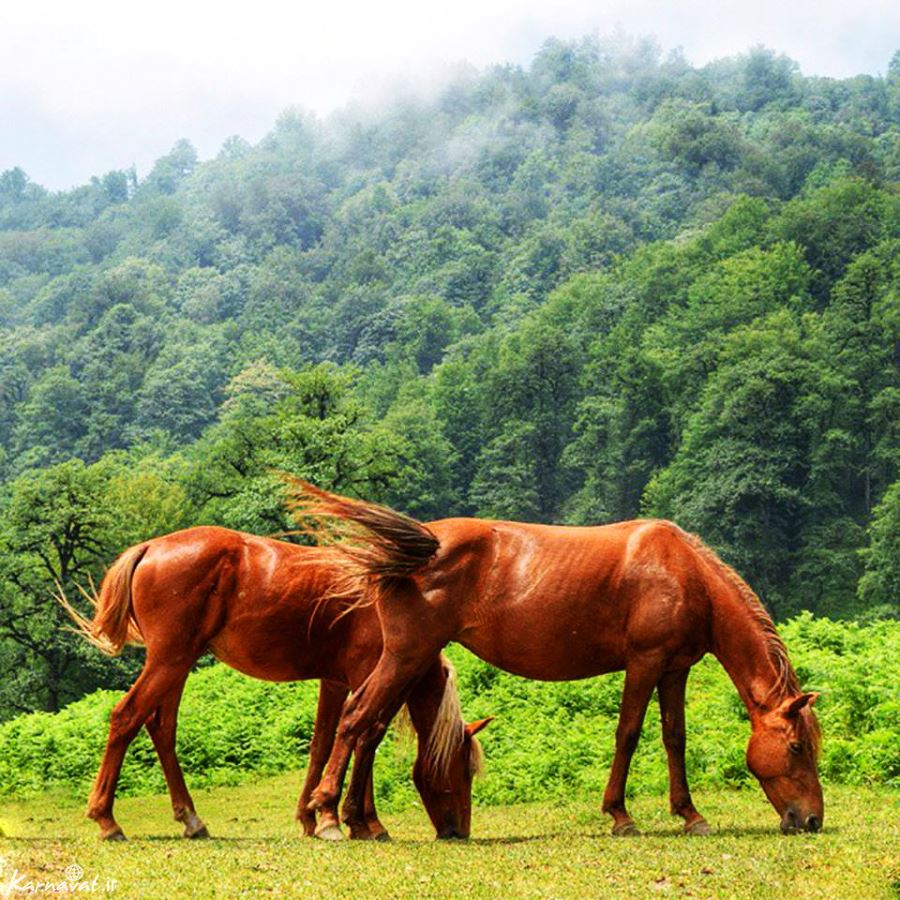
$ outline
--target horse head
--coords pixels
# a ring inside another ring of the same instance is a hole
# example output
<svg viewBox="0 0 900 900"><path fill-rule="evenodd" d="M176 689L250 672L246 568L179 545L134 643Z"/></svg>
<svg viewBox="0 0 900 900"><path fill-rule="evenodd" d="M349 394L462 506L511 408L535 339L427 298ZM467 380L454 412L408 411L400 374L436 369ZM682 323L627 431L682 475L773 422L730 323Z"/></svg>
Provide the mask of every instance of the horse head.
<svg viewBox="0 0 900 900"><path fill-rule="evenodd" d="M457 741L444 758L440 766L436 766L430 757L419 757L414 768L414 781L439 839L469 838L471 823L471 795L473 778L479 773L482 763L482 751L476 735L492 721L493 716L478 721L465 724Z"/></svg>
<svg viewBox="0 0 900 900"><path fill-rule="evenodd" d="M821 829L824 815L823 795L818 776L817 763L819 744L819 728L812 708L818 693L801 693L784 699L777 707L762 710L752 718L753 731L747 749L747 766L759 781L766 795L781 817L781 831L786 834L801 831L815 832Z"/></svg>

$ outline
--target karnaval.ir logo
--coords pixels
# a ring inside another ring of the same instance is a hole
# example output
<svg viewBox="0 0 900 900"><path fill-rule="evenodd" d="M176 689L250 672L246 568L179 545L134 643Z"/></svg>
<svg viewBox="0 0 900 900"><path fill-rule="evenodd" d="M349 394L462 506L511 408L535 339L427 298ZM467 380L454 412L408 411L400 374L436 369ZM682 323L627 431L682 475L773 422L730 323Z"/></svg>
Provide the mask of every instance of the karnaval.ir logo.
<svg viewBox="0 0 900 900"><path fill-rule="evenodd" d="M100 891L107 893L114 891L118 885L115 879L107 879L101 885L99 876L86 877L83 867L76 862L72 862L64 869L62 881L39 881L29 878L28 874L8 865L8 860L4 857L0 857L0 898L14 896L24 893L53 896L61 894L68 895L74 893L94 893Z"/></svg>

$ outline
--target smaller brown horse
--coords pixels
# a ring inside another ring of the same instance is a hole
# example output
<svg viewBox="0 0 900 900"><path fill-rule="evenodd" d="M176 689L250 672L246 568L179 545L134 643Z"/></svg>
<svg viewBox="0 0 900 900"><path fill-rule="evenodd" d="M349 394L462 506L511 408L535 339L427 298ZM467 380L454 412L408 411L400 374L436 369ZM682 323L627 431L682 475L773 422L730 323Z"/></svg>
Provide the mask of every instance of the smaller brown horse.
<svg viewBox="0 0 900 900"><path fill-rule="evenodd" d="M820 830L825 809L817 772L819 729L811 707L818 695L802 691L771 618L749 586L698 539L668 521L640 520L595 527L571 527L472 519L447 519L424 525L386 508L324 492L308 484L297 483L296 508L327 541L343 536L346 577L356 577L378 612L384 636L384 652L371 676L347 703L323 780L312 796L315 804L333 804L339 795L351 747L357 759L348 794L359 796L377 744L406 687L436 651L455 640L486 661L513 674L544 680L572 680L624 669L625 677L614 758L602 808L612 816L615 835L638 831L625 807L625 781L653 689L657 690L669 767L671 810L683 818L688 833L706 833L709 826L693 805L685 772L684 691L690 667L711 651L727 671L747 709L752 729L746 762L780 816L783 832Z"/></svg>
<svg viewBox="0 0 900 900"><path fill-rule="evenodd" d="M197 815L175 753L176 719L183 688L192 665L207 650L240 672L273 682L322 678L308 774L296 813L306 833L332 839L341 838L336 807L320 807L319 825L308 803L330 752L347 692L360 686L376 664L383 646L375 609L353 606L353 597L332 603L340 570L332 564L330 552L214 527L196 527L157 538L127 549L109 569L102 582L92 622L83 618L60 596L84 636L105 653L117 654L127 641L146 645L146 661L137 681L113 710L107 746L86 813L98 823L102 838L123 839L124 833L112 815L115 790L126 749L145 724L160 759L177 821L185 823L184 837L207 837L207 829ZM489 720L466 725L462 722L452 666L436 653L405 698L420 744L413 777L439 838L469 836L472 778L481 760L476 734ZM342 814L353 838L382 840L388 835L375 813L370 771L363 800L345 803Z"/></svg>

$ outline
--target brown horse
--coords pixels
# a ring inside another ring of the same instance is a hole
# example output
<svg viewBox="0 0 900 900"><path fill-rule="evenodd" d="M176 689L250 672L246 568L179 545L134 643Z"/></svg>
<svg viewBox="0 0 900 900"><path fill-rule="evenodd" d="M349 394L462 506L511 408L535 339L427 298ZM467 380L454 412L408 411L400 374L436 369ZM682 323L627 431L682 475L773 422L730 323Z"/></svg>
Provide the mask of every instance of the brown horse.
<svg viewBox="0 0 900 900"><path fill-rule="evenodd" d="M185 824L184 837L208 837L208 831L196 813L175 753L176 718L182 691L191 667L206 650L242 673L275 682L322 678L308 773L296 814L306 833L333 839L340 837L336 806L320 805L319 828L308 800L329 755L346 694L363 683L381 655L382 639L374 609L352 606L352 598L323 604L323 598L335 596L340 571L330 560L334 553L214 527L197 527L147 541L126 550L110 568L102 583L92 622L84 619L61 597L84 635L105 653L117 654L127 641L146 645L145 665L134 685L113 710L107 746L86 813L99 824L103 839L125 837L113 816L114 794L125 751L142 726L146 725L162 764L176 819ZM450 664L436 653L421 668L422 678L408 684L407 706L420 743L413 777L439 837L467 837L470 828L471 780L481 756L475 733L487 722L463 725ZM341 812L353 838L386 838L387 834L375 812L370 779L358 804L349 798Z"/></svg>
<svg viewBox="0 0 900 900"><path fill-rule="evenodd" d="M625 780L652 692L657 689L669 769L671 810L684 818L687 833L706 833L709 827L692 803L685 772L684 698L688 671L707 651L714 654L731 677L749 713L752 730L746 762L780 816L782 831L817 831L823 823L823 799L817 773L819 730L811 707L817 695L802 692L771 618L747 584L696 537L667 521L639 520L598 527L569 527L451 518L425 525L382 507L332 495L300 482L294 508L327 538L342 534L346 574L370 585L368 596L379 612L385 640L382 657L369 679L346 705L333 752L313 804L331 804L339 795L351 745L356 749L356 764L348 793L358 794L384 725L397 709L405 687L446 643L454 639L493 665L522 676L545 680L579 679L622 669L626 670L614 758L602 808L613 817L615 835L637 832L625 806Z"/></svg>

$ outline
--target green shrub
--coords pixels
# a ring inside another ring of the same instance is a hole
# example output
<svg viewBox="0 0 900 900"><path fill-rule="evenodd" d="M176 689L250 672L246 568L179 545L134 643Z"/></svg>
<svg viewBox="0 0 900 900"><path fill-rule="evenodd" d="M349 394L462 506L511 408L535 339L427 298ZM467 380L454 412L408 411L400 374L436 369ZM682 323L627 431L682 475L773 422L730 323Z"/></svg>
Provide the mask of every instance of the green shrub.
<svg viewBox="0 0 900 900"><path fill-rule="evenodd" d="M482 737L487 759L486 776L477 783L476 798L479 803L507 803L601 795L612 758L622 673L579 682L543 683L498 672L457 646L448 650L457 667L463 706L470 720L493 714L496 719ZM882 621L864 625L820 619L806 613L782 625L781 631L804 687L823 692L816 706L824 736L820 772L827 783L900 785L900 621ZM179 757L191 787L227 784L304 766L315 714L316 683L274 684L252 680L217 664L190 677L181 708L178 737ZM52 787L87 795L104 746L110 710L120 695L100 690L54 715L34 712L0 725L0 793L26 796ZM687 685L688 773L695 787L747 786L753 783L743 760L749 729L746 715L725 672L711 656L696 666ZM398 809L416 800L409 776L413 755L412 747L393 732L379 753L375 783L380 801ZM631 767L630 791L661 793L667 789L667 768L655 703L648 711L643 737ZM143 734L133 743L123 768L120 791L124 794L142 794L166 789L150 740Z"/></svg>

